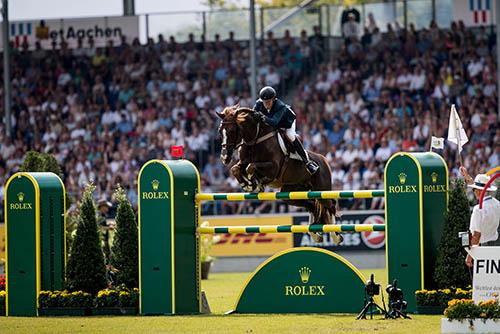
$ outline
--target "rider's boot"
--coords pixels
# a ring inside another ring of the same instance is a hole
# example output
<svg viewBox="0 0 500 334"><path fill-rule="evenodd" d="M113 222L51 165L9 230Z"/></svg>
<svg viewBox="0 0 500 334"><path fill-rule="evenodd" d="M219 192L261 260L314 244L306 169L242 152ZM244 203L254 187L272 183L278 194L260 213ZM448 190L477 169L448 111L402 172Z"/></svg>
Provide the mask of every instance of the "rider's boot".
<svg viewBox="0 0 500 334"><path fill-rule="evenodd" d="M304 163L305 163L307 171L311 174L313 174L317 172L319 168L318 164L315 161L309 160L307 155L302 144L298 138L296 138L293 143L296 150L299 155Z"/></svg>

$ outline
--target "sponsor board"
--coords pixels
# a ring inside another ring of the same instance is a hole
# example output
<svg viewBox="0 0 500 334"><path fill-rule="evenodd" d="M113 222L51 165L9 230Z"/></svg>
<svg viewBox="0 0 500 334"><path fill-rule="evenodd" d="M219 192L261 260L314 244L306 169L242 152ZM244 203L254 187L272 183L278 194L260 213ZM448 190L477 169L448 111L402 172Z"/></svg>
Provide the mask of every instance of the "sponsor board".
<svg viewBox="0 0 500 334"><path fill-rule="evenodd" d="M491 25L496 23L495 12L496 2L492 0L454 0L452 8L453 8L453 21L457 22L461 21L468 27L477 27L482 26Z"/></svg>
<svg viewBox="0 0 500 334"><path fill-rule="evenodd" d="M494 299L498 301L500 298L500 247L473 247L469 252L474 261L473 273L473 299L475 303Z"/></svg>
<svg viewBox="0 0 500 334"><path fill-rule="evenodd" d="M307 233L274 233L270 234L260 233L248 234L244 233L236 234L220 234L222 240L213 246L211 252L211 256L226 256L230 257L243 256L267 256L292 247L301 247L310 246L339 251L362 250L383 250L385 246L385 232L362 232L360 233L343 233L344 241L341 246L334 246L329 234L325 234L323 243L315 243ZM308 224L308 213L296 213L284 215L265 215L255 216L251 215L243 216L203 216L201 221L208 221L211 226L250 226L273 225L293 225ZM360 211L345 213L341 218L337 218L337 224L385 224L384 211L380 210L375 211Z"/></svg>
<svg viewBox="0 0 500 334"><path fill-rule="evenodd" d="M124 17L107 17L68 19L46 20L36 20L16 21L10 22L9 31L9 38L14 44L15 48L20 48L24 43L28 43L30 50L34 50L36 42L39 41L42 49L52 49L52 43L56 41L56 48L60 49L60 42L63 40L67 43L69 48L76 48L78 44L78 39L82 39L83 47L88 47L88 42L89 38L94 39L94 47L102 47L107 45L109 41L112 41L114 46L121 45L121 37L126 35L128 43L132 43L133 39L139 38L139 16L126 16ZM4 48L1 40L0 42L0 48Z"/></svg>
<svg viewBox="0 0 500 334"><path fill-rule="evenodd" d="M267 256L272 255L280 251L293 247L293 239L291 233L274 233L268 234L260 233L248 234L242 233L240 234L219 234L222 240L213 246L211 252L211 256L225 256L229 257L244 256ZM208 221L211 226L249 226L272 225L291 225L292 219L291 215L262 215L260 216L212 216L202 217L202 221Z"/></svg>
<svg viewBox="0 0 500 334"><path fill-rule="evenodd" d="M294 234L294 247L303 247L307 246L324 248L333 251L360 250L382 250L385 246L385 232L362 232L360 233L342 233L344 240L342 244L338 246L334 245L329 234L325 234L323 242L317 243L313 241L309 234L303 233ZM341 217L336 219L336 224L385 224L384 213L381 209L380 211L361 211L344 213ZM307 214L301 214L293 216L294 225L307 225L309 218Z"/></svg>

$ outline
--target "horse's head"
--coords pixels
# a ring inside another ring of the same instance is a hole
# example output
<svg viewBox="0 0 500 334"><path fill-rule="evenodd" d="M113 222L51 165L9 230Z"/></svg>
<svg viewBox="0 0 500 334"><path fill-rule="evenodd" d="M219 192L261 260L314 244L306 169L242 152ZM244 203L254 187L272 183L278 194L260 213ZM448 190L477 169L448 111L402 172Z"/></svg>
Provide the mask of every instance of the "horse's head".
<svg viewBox="0 0 500 334"><path fill-rule="evenodd" d="M221 112L216 114L222 119L222 121L218 130L222 140L222 146L220 158L224 165L228 165L231 161L235 149L242 139L242 132L240 131L240 127L245 127L245 125L255 122L255 118L251 117L256 113L252 109L246 108L239 108L238 104L233 106L227 107Z"/></svg>
<svg viewBox="0 0 500 334"><path fill-rule="evenodd" d="M223 164L227 166L231 161L234 150L236 146L241 139L239 132L238 127L236 120L237 116L237 112L239 105L233 105L235 106L226 107L221 113L217 112L217 114L222 120L218 130L220 135L222 139L222 147L221 151L220 158Z"/></svg>

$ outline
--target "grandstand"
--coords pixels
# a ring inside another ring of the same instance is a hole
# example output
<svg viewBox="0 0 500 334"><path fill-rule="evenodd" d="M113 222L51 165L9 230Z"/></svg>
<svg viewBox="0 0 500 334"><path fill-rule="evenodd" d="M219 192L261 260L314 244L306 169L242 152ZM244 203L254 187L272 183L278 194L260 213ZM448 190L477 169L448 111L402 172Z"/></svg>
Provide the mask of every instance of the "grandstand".
<svg viewBox="0 0 500 334"><path fill-rule="evenodd" d="M0 185L19 168L21 160L28 150L37 150L53 154L62 165L67 191L77 198L83 186L90 180L97 185L96 198L109 197L116 183L123 184L133 204L137 205L136 181L138 168L151 158L169 158L171 145L184 145L185 157L193 161L204 171L203 186L211 191L234 191L240 187L218 160L219 147L215 111L238 102L243 106L252 106L249 78L249 40L235 40L231 31L226 38L215 35L213 41L195 41L194 36L185 42L177 42L173 36L165 36L142 45L138 39L130 40L124 36L121 45L96 47L92 40L80 40L76 48L71 48L63 41L52 50L26 44L13 45L12 70L12 139L7 136L4 125L0 125ZM456 103L469 132L470 143L465 148L465 165L472 174L498 165L500 138L497 111L495 37L491 29L470 29L460 22L454 22L448 27L439 27L433 20L420 30L410 23L407 30L394 22L381 27L373 15L369 26L358 36L344 40L338 37L333 49L318 26L309 35L304 29L295 37L288 30L281 36L269 32L257 45L258 86L270 84L278 89L279 96L292 106L298 117L298 129L307 148L326 154L334 172L333 189L381 189L384 164L392 153L401 150L416 151L429 150L429 136L446 137L450 103ZM442 153L456 175L455 152L448 147ZM227 205L222 211L228 213L239 209ZM362 203L369 208L372 203Z"/></svg>

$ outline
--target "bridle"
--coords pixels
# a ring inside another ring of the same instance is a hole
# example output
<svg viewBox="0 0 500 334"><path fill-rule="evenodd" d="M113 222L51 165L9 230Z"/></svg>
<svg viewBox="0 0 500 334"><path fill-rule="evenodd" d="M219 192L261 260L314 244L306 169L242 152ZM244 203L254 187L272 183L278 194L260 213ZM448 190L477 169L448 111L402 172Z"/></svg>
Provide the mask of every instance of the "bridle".
<svg viewBox="0 0 500 334"><path fill-rule="evenodd" d="M226 149L227 151L227 147L235 146L236 150L237 149L243 145L249 146L253 146L267 140L271 138L275 135L276 131L272 131L267 134L263 136L259 137L260 131L260 126L261 122L259 120L257 123L257 127L255 133L255 135L252 140L248 142L242 137L241 143L228 145L229 144L222 144L222 149ZM236 122L234 121L223 121L222 120L221 125L228 124L236 124ZM237 127L237 131L239 131L239 127Z"/></svg>

